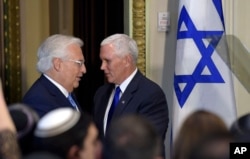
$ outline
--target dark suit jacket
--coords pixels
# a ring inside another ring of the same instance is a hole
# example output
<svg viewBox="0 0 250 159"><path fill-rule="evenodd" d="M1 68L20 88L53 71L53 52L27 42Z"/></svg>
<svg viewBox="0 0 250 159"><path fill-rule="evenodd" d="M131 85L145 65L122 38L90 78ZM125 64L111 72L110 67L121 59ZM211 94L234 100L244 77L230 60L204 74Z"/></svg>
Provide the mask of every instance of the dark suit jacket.
<svg viewBox="0 0 250 159"><path fill-rule="evenodd" d="M168 114L168 107L165 95L161 88L155 83L144 76L138 71L127 87L125 91L121 97L117 106L115 110L111 121L120 116L128 114L139 114L147 118L155 127L157 131L164 141L166 132L167 131L169 119ZM111 93L114 86L113 84L107 84L100 87L97 91L94 97L94 119L99 130L100 136L102 140L104 138L103 125L104 117L106 109L109 99Z"/></svg>
<svg viewBox="0 0 250 159"><path fill-rule="evenodd" d="M68 100L60 90L51 82L43 75L41 75L40 78L35 81L35 82L24 96L22 102L22 103L26 104L37 112L40 117L41 117L47 113L48 112L57 108L64 107L68 107L73 108ZM74 96L73 97L77 104L79 109L80 109L80 107L76 100Z"/></svg>

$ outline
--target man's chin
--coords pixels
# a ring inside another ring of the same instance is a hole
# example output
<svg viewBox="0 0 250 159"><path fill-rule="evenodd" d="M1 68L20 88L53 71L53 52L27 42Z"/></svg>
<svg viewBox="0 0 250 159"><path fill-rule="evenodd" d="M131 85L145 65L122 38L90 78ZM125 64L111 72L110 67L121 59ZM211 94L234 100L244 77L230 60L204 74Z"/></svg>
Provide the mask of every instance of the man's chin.
<svg viewBox="0 0 250 159"><path fill-rule="evenodd" d="M108 79L107 80L109 83L113 83L113 80L112 79Z"/></svg>
<svg viewBox="0 0 250 159"><path fill-rule="evenodd" d="M114 83L114 79L109 76L104 76L106 77L106 81L109 83Z"/></svg>
<svg viewBox="0 0 250 159"><path fill-rule="evenodd" d="M74 84L74 88L78 88L79 86L79 82L78 82Z"/></svg>

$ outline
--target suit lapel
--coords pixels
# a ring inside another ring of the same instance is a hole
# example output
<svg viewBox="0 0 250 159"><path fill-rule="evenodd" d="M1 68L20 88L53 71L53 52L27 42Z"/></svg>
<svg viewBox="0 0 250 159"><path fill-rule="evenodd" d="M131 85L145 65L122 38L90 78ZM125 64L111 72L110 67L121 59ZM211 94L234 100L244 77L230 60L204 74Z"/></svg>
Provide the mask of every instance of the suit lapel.
<svg viewBox="0 0 250 159"><path fill-rule="evenodd" d="M69 107L71 104L60 90L50 81L43 75L42 74L40 78L42 85L43 83L44 87L46 87L49 93L53 96L62 100L60 101L63 103L68 103Z"/></svg>
<svg viewBox="0 0 250 159"><path fill-rule="evenodd" d="M114 118L121 115L125 109L129 104L133 97L135 92L137 91L139 82L140 81L140 77L143 75L138 71L127 87L125 91L120 99L118 104L114 112Z"/></svg>

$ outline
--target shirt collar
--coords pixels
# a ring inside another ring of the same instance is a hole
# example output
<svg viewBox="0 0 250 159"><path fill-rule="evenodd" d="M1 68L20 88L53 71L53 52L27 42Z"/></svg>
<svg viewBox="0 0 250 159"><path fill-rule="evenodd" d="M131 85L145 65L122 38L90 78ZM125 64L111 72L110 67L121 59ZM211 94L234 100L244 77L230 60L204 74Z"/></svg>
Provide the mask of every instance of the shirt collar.
<svg viewBox="0 0 250 159"><path fill-rule="evenodd" d="M68 97L69 93L64 87L54 80L47 75L45 74L43 74L46 78L56 86L65 96L66 97Z"/></svg>
<svg viewBox="0 0 250 159"><path fill-rule="evenodd" d="M119 87L120 87L122 93L125 91L128 85L131 81L135 75L138 69L136 68L133 72L126 80L121 83Z"/></svg>

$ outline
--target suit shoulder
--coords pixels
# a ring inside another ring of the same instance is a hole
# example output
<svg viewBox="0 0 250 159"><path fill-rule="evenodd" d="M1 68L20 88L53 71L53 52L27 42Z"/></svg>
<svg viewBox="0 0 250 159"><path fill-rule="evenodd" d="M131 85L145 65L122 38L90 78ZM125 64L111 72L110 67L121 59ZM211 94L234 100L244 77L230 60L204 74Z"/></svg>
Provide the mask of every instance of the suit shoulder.
<svg viewBox="0 0 250 159"><path fill-rule="evenodd" d="M25 94L25 96L28 94L32 94L37 91L44 89L40 81L39 80L39 79L35 81L27 91Z"/></svg>
<svg viewBox="0 0 250 159"><path fill-rule="evenodd" d="M144 76L140 78L139 86L140 84L143 88L144 87L148 89L152 89L161 90L163 89L155 82L148 78Z"/></svg>

